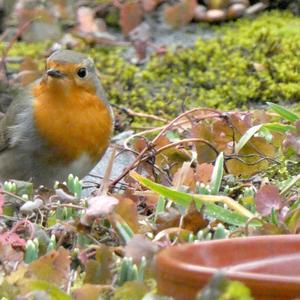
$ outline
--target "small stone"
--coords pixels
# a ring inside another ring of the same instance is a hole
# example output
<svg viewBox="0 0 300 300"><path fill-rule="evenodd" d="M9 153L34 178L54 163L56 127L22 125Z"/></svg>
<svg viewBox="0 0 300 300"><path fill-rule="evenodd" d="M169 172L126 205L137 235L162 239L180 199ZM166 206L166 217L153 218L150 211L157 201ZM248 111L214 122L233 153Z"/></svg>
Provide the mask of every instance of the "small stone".
<svg viewBox="0 0 300 300"><path fill-rule="evenodd" d="M231 19L238 18L244 15L244 14L246 10L246 6L244 4L238 3L230 6L227 11L227 17Z"/></svg>
<svg viewBox="0 0 300 300"><path fill-rule="evenodd" d="M225 11L218 9L210 9L212 10L208 10L206 14L206 21L212 23L216 22L220 22L224 20L225 20L226 16Z"/></svg>
<svg viewBox="0 0 300 300"><path fill-rule="evenodd" d="M194 13L194 19L197 21L206 21L206 16L207 8L203 5L197 5L197 6Z"/></svg>
<svg viewBox="0 0 300 300"><path fill-rule="evenodd" d="M260 2L258 3L257 3L248 7L245 13L245 15L254 15L261 11L265 10L268 6L267 4Z"/></svg>
<svg viewBox="0 0 300 300"><path fill-rule="evenodd" d="M247 8L250 4L249 0L230 0L230 5L235 4L244 4Z"/></svg>

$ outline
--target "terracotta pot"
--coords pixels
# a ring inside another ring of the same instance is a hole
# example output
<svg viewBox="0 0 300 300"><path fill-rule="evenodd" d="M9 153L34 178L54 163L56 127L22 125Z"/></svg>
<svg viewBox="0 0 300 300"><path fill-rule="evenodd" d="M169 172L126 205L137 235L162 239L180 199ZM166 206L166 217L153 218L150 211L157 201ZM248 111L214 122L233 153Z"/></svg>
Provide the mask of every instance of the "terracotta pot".
<svg viewBox="0 0 300 300"><path fill-rule="evenodd" d="M156 264L158 280L158 290L160 294L172 296L177 300L190 300L194 299L198 291L205 285L206 285L212 276L218 269L222 269L228 278L240 281L246 284L251 290L252 294L256 300L286 300L300 298L300 235L280 235L276 236L262 236L211 241L202 242L195 244L188 244L180 245L164 249L158 254Z"/></svg>

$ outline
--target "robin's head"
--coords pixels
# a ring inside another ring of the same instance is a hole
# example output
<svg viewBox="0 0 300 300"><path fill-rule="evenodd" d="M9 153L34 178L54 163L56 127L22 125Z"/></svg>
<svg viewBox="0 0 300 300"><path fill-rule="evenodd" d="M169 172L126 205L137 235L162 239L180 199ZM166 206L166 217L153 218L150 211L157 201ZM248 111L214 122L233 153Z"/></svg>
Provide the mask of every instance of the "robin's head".
<svg viewBox="0 0 300 300"><path fill-rule="evenodd" d="M74 51L68 50L60 50L53 53L47 60L46 65L46 69L44 77L44 82L49 88L53 87L58 90L61 86L66 92L70 88L75 88L73 87L81 88L91 93L95 93L98 89L100 84L96 74L96 70L92 59L85 55Z"/></svg>

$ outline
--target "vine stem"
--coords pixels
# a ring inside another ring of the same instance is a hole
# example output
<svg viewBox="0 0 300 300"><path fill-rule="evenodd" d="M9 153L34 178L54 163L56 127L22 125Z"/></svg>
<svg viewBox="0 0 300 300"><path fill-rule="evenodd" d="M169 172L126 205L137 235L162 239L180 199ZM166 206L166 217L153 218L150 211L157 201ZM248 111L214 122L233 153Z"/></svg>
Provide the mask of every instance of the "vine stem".
<svg viewBox="0 0 300 300"><path fill-rule="evenodd" d="M192 113L198 112L201 111L208 111L209 113L197 118L198 121L205 119L213 118L222 116L222 113L216 110L212 109L199 108L195 108L181 114L175 118L171 121L165 126L162 129L157 135L139 154L135 159L117 178L113 180L110 185L110 189L116 184L133 169L138 165L146 152L155 146L155 144L159 139L160 138L182 118Z"/></svg>

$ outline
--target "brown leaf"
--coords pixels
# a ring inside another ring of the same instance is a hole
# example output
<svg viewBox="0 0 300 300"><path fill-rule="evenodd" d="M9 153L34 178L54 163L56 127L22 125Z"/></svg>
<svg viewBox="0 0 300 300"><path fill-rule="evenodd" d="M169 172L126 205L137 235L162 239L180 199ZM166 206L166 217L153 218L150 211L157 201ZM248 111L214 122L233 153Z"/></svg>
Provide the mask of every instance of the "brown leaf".
<svg viewBox="0 0 300 300"><path fill-rule="evenodd" d="M204 123L198 123L197 125L193 126L191 130L191 134L193 138L199 138L205 140L213 145L214 145L214 140L217 136L213 133L211 125L203 122ZM197 159L199 164L207 162L214 161L216 158L216 152L209 146L207 144L198 142L197 144L196 142Z"/></svg>
<svg viewBox="0 0 300 300"><path fill-rule="evenodd" d="M135 234L136 233L138 232L138 218L137 207L135 203L129 198L124 197L120 195L117 198L119 199L119 203L116 206L114 211L119 215L121 216L124 221L128 224Z"/></svg>
<svg viewBox="0 0 300 300"><path fill-rule="evenodd" d="M171 207L171 208L166 209L163 213L159 214L156 221L157 228L156 232L172 227L178 227L180 222L181 214L175 209Z"/></svg>
<svg viewBox="0 0 300 300"><path fill-rule="evenodd" d="M127 299L134 300L138 300L142 299L147 292L149 292L149 289L143 281L128 281L120 287L115 290L114 294L114 298L117 299L122 299L126 300Z"/></svg>
<svg viewBox="0 0 300 300"><path fill-rule="evenodd" d="M264 216L270 215L272 211L272 209L277 210L279 210L282 206L284 202L284 198L279 194L279 191L277 187L273 185L270 185L264 184L258 191L255 197L256 208L258 212L262 214Z"/></svg>
<svg viewBox="0 0 300 300"><path fill-rule="evenodd" d="M164 11L164 18L166 22L167 23L173 27L181 27L186 25L193 19L195 8L196 10L197 5L197 1L195 0L181 0L180 2L176 4L171 6L167 6Z"/></svg>
<svg viewBox="0 0 300 300"><path fill-rule="evenodd" d="M4 246L10 246L14 248L23 248L24 250L26 243L27 242L16 233L12 231L7 231L9 232L5 232L0 235L0 244Z"/></svg>
<svg viewBox="0 0 300 300"><path fill-rule="evenodd" d="M106 216L112 212L114 208L119 202L117 198L105 195L101 195L103 196L98 196L90 198L88 201L88 208L85 213L81 218L81 223L87 226L91 225L92 222L97 218Z"/></svg>
<svg viewBox="0 0 300 300"><path fill-rule="evenodd" d="M13 249L11 245L4 244L0 241L0 262L1 260L0 268L0 272L2 273L9 272L9 273L14 270L18 265L20 263L23 261L23 255L24 257L23 251L18 251ZM5 271L3 270L3 266L5 267Z"/></svg>
<svg viewBox="0 0 300 300"><path fill-rule="evenodd" d="M157 165L163 168L166 166L168 166L172 165L172 168L168 171L172 174L174 174L182 165L185 161L189 161L191 160L191 156L188 151L184 149L180 149L176 147L171 147L162 152L157 155L156 154L155 160ZM156 142L155 147L156 150L171 143L169 139L165 136L161 136Z"/></svg>
<svg viewBox="0 0 300 300"><path fill-rule="evenodd" d="M189 162L185 162L181 165L183 166L177 170L173 177L173 181L172 182L175 189L177 189L182 186L186 186L194 190L195 186L195 181L194 170L190 167L191 163Z"/></svg>
<svg viewBox="0 0 300 300"><path fill-rule="evenodd" d="M289 229L288 231L287 227L282 224L275 224L265 223L267 224L263 224L261 227L255 228L250 228L249 233L250 236L265 235L273 235L290 234Z"/></svg>
<svg viewBox="0 0 300 300"><path fill-rule="evenodd" d="M100 285L94 284L84 284L83 286L74 290L72 294L72 298L75 300L87 300L85 299L93 300L97 300L99 299L102 292L107 291L107 286Z"/></svg>
<svg viewBox="0 0 300 300"><path fill-rule="evenodd" d="M94 17L94 11L90 8L86 6L82 6L77 9L77 14L78 30L82 32L83 33L94 33L98 31L98 26Z"/></svg>
<svg viewBox="0 0 300 300"><path fill-rule="evenodd" d="M195 176L196 180L197 181L201 183L207 184L210 182L212 174L214 167L212 164L204 163L201 164L196 166L196 172Z"/></svg>
<svg viewBox="0 0 300 300"><path fill-rule="evenodd" d="M28 268L30 276L40 280L44 280L64 288L66 287L69 279L70 267L70 256L69 251L61 247L60 247L58 251L52 251L36 260L31 263Z"/></svg>
<svg viewBox="0 0 300 300"><path fill-rule="evenodd" d="M244 178L246 178L261 171L266 169L269 165L268 160L261 160L260 156L246 156L249 155L258 154L258 151L262 155L266 157L273 158L275 157L275 147L264 139L260 137L253 137L243 148L239 153L240 157L243 161L237 160L236 158L228 160L227 164L228 172L236 176L241 176ZM245 154L245 157L241 156Z"/></svg>
<svg viewBox="0 0 300 300"><path fill-rule="evenodd" d="M86 275L84 281L84 283L96 284L108 284L111 282L112 278L112 253L109 247L102 245L103 246L97 248L96 251L96 260L90 259L86 262L85 268L86 266Z"/></svg>
<svg viewBox="0 0 300 300"><path fill-rule="evenodd" d="M154 10L158 5L164 1L165 0L142 0L141 2L144 10L145 12L149 12Z"/></svg>
<svg viewBox="0 0 300 300"><path fill-rule="evenodd" d="M196 234L198 231L204 228L208 225L209 221L205 219L203 215L196 207L194 201L189 207L187 212L186 213L183 218L182 227L182 228L190 231Z"/></svg>
<svg viewBox="0 0 300 300"><path fill-rule="evenodd" d="M130 32L132 30L140 24L144 15L140 4L138 1L126 1L122 6L120 10L120 17L119 21L122 31L125 36L127 36Z"/></svg>
<svg viewBox="0 0 300 300"><path fill-rule="evenodd" d="M284 222L288 227L290 231L290 232L294 234L299 233L300 223L300 208L295 208L286 215Z"/></svg>
<svg viewBox="0 0 300 300"><path fill-rule="evenodd" d="M140 234L136 234L138 235L134 235L132 239L128 242L125 248L125 256L128 257L132 257L134 262L135 263L139 263L141 259L143 256L149 259L150 258L151 259L157 251L157 246L144 236Z"/></svg>

